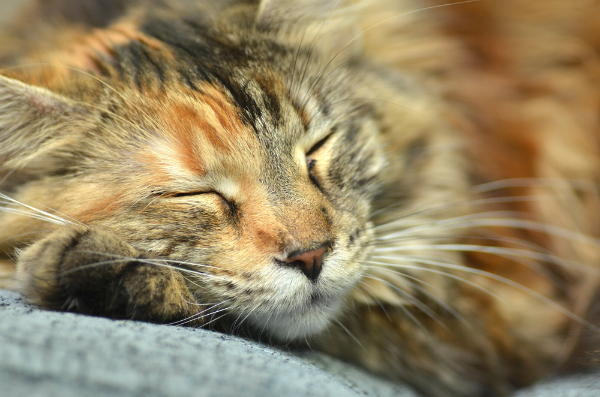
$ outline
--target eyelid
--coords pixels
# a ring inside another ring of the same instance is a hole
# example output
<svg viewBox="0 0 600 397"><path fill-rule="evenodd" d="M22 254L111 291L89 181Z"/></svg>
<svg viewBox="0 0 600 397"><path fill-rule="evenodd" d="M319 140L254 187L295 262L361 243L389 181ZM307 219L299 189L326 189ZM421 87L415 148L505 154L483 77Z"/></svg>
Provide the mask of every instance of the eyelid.
<svg viewBox="0 0 600 397"><path fill-rule="evenodd" d="M306 153L307 157L311 155L315 152L319 150L333 135L337 130L335 129L337 128L332 128L328 134L323 138L314 144Z"/></svg>
<svg viewBox="0 0 600 397"><path fill-rule="evenodd" d="M157 196L161 198L171 198L178 197L193 196L207 194L211 194L211 193L221 195L217 192L213 191L191 191L189 192L161 192L153 194L153 196Z"/></svg>
<svg viewBox="0 0 600 397"><path fill-rule="evenodd" d="M160 198L175 198L193 196L205 195L210 194L214 194L218 196L223 200L229 204L230 202L225 196L217 191L211 190L207 190L205 191L200 191L178 192L158 192L153 194L152 196Z"/></svg>
<svg viewBox="0 0 600 397"><path fill-rule="evenodd" d="M202 191L180 192L166 192L156 193L153 195L162 198L173 198L211 194L217 195L228 207L231 211L235 211L237 208L236 204L231 200L226 197L221 193L217 191L211 190L206 191Z"/></svg>

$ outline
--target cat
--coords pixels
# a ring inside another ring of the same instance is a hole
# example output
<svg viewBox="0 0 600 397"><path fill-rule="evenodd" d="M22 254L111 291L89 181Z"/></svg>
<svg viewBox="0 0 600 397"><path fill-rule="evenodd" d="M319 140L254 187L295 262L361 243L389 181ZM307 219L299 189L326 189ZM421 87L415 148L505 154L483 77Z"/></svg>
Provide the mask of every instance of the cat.
<svg viewBox="0 0 600 397"><path fill-rule="evenodd" d="M460 2L288 0L129 0L35 1L4 34L0 54L0 251L4 267L16 275L5 279L30 302L45 308L114 318L206 327L278 344L305 344L393 379L404 380L429 396L501 396L574 364L598 346L595 314L599 282L598 103L594 2L582 0L572 3L509 0Z"/></svg>

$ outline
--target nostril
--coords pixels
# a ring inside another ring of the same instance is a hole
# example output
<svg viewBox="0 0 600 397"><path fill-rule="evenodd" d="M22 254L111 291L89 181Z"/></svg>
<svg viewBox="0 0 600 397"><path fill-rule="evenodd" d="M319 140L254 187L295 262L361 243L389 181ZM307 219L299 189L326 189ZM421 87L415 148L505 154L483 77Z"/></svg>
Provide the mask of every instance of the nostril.
<svg viewBox="0 0 600 397"><path fill-rule="evenodd" d="M307 278L313 281L316 281L322 269L322 263L323 257L326 252L326 248L324 247L319 248L319 249L301 252L297 252L290 254L284 262L286 265L299 268Z"/></svg>

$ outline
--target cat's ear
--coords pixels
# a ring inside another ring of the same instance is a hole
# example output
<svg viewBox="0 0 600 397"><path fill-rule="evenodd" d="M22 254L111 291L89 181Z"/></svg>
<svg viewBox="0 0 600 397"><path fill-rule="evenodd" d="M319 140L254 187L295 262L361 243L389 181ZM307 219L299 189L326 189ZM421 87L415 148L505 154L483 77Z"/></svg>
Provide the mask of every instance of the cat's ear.
<svg viewBox="0 0 600 397"><path fill-rule="evenodd" d="M61 152L64 147L77 138L83 124L88 124L90 117L89 111L83 106L77 102L40 87L29 85L15 79L0 75L0 166L7 168L21 168L28 166L39 168L56 168L60 161L56 153Z"/></svg>
<svg viewBox="0 0 600 397"><path fill-rule="evenodd" d="M342 62L347 59L362 53L362 32L357 21L356 13L360 11L361 3L353 4L343 0L261 0L256 19L257 26L274 27L279 31L287 34L289 38L307 46L314 46L327 57L335 57Z"/></svg>
<svg viewBox="0 0 600 397"><path fill-rule="evenodd" d="M265 20L266 19L280 18L285 15L296 17L319 17L326 16L342 3L342 1L334 0L261 0L259 5L257 19Z"/></svg>

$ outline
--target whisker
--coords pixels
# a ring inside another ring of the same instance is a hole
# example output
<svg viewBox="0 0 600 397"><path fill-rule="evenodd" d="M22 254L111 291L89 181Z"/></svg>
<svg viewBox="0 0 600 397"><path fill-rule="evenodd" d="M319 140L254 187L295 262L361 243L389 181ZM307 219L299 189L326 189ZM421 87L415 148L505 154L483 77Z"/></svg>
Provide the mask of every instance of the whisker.
<svg viewBox="0 0 600 397"><path fill-rule="evenodd" d="M203 288L200 284L193 280L192 281L192 276L194 276L198 279L202 279L198 276L198 273L191 274L181 273L182 276L186 282L190 283L199 288ZM192 304L189 302L188 302L188 303Z"/></svg>
<svg viewBox="0 0 600 397"><path fill-rule="evenodd" d="M380 262L371 260L363 262L374 266L372 268L389 269L389 267L411 269L442 275L470 285L482 291L501 302L505 303L507 302L489 290L467 279L440 270L427 268L425 267L414 265L394 264L387 262ZM413 260L407 257L399 258L395 257L390 259L398 259L399 261L413 263L424 263L425 260ZM386 259L384 256L379 259ZM428 262L424 264L432 264Z"/></svg>
<svg viewBox="0 0 600 397"><path fill-rule="evenodd" d="M443 199L438 199L443 203L438 205L422 204L418 207L425 209L408 211L401 215L385 222L378 223L378 226L388 223L401 218L406 218L427 213L431 213L437 210L444 210L462 204L474 206L499 203L514 202L531 202L540 201L545 198L554 198L563 196L563 194L551 193L547 194L540 194L485 198L474 198L463 200L458 200L442 201ZM476 186L472 189L474 194L480 194L508 188L520 187L543 186L551 187L563 190L572 190L573 186L566 186L558 183L565 180L557 180L529 178L523 178L519 179L507 179ZM569 181L574 184L579 185L578 189L587 191L591 193L598 194L600 190L600 186L582 181ZM406 204L401 202L397 202L376 210L372 212L371 216L376 215L388 209L402 206Z"/></svg>
<svg viewBox="0 0 600 397"><path fill-rule="evenodd" d="M178 264L189 266L205 268L219 269L223 269L222 268L217 266L204 264L197 263L193 262L170 259L156 258L155 261L161 261Z"/></svg>
<svg viewBox="0 0 600 397"><path fill-rule="evenodd" d="M439 289L426 282L418 278L402 272L384 267L368 265L367 268L385 271L390 273L397 274L402 276L405 282L409 283L411 286L431 299L446 311L453 316L467 327L471 329L473 328L464 318L442 299L439 298L429 291L413 282L408 280L413 280L423 284L429 287L435 289Z"/></svg>
<svg viewBox="0 0 600 397"><path fill-rule="evenodd" d="M0 207L0 211L7 213L18 215L23 215L30 218L52 223L60 225L66 225L66 222L57 221L56 219L50 218L34 213L23 210L20 210L7 207Z"/></svg>
<svg viewBox="0 0 600 397"><path fill-rule="evenodd" d="M554 254L550 251L539 245L535 244L523 239L503 236L493 236L491 232L489 236L468 235L453 235L449 236L443 235L428 235L427 239L441 240L448 239L453 241L462 239L481 240L509 243L519 246L530 248L532 252L536 252L546 256L554 258L555 262L564 268L571 268L575 267L589 269L589 265L575 261L564 259ZM533 270L545 278L552 281L554 285L558 285L555 279L556 277L537 261L532 260L524 261L522 257L497 254L500 256L522 265ZM390 240L386 240L386 245L393 243L404 243L416 240L422 240L423 236L409 236ZM378 241L373 241L367 246L379 246ZM473 230L479 232L488 232L485 230Z"/></svg>
<svg viewBox="0 0 600 397"><path fill-rule="evenodd" d="M424 244L420 245L412 245L389 247L378 247L374 248L374 252L394 252L420 250L437 251L477 252L489 254L504 257L518 257L541 261L562 266L568 265L568 267L576 267L585 272L592 274L600 274L600 269L593 268L591 265L587 265L577 262L559 258L554 255L514 248L505 247L483 246L468 244Z"/></svg>
<svg viewBox="0 0 600 397"><path fill-rule="evenodd" d="M557 237L588 244L600 248L600 241L596 238L592 237L580 232L549 224L532 220L509 217L515 215L520 215L523 213L512 211L491 211L456 217L443 220L436 220L422 225L423 220L415 220L414 223L421 223L416 226L383 236L377 238L380 242L388 239L413 233L416 231L436 229L449 230L477 227L506 227L539 232ZM405 223L398 221L395 223L390 223L386 224L387 229L406 225ZM505 215L507 217L493 217ZM378 229L380 232L383 228ZM485 216L489 218L481 218Z"/></svg>
<svg viewBox="0 0 600 397"><path fill-rule="evenodd" d="M264 333L269 321L270 321L274 312L272 309L269 313L267 318L263 325L259 334L258 340L261 340L263 333ZM267 334L269 338L270 341L271 339L271 335L269 334Z"/></svg>
<svg viewBox="0 0 600 397"><path fill-rule="evenodd" d="M424 325L403 305L399 305L398 307L403 311L405 315L409 318L418 326L422 329L424 330L426 329ZM366 275L363 277L367 278L377 280L382 282L388 285L392 286L393 289L402 296L406 297L407 293L385 281L375 277ZM406 298L410 301L408 297Z"/></svg>
<svg viewBox="0 0 600 397"><path fill-rule="evenodd" d="M458 221L469 220L473 218L477 218L492 217L502 219L522 219L520 218L513 218L511 217L530 216L531 214L525 212L515 211L484 211L442 219L438 219L418 218L417 215L433 211L437 209L442 209L449 205L457 205L457 203L447 203L442 206L430 208L416 212L403 214L393 219L377 224L374 228L374 230L385 230L413 224L422 225L424 221L428 221L427 226L433 225L438 226L455 223Z"/></svg>
<svg viewBox="0 0 600 397"><path fill-rule="evenodd" d="M173 325L177 326L179 325L183 325L201 318L221 312L229 308L223 308L213 312L207 313L213 309L226 303L228 300L223 301L215 304L199 312L185 318L166 324L169 325Z"/></svg>
<svg viewBox="0 0 600 397"><path fill-rule="evenodd" d="M575 321L596 331L600 331L600 329L579 316L568 310L534 290L507 278L493 273L460 265L456 265L449 263L421 259L417 257L405 256L398 256L390 257L374 255L373 258L386 260L399 261L425 264L470 273L488 278L510 286L535 298L546 304ZM429 269L417 266L411 266L388 263L383 265L393 267L418 269L425 271L430 271L436 269ZM468 282L468 280L462 279L461 280L481 289L476 283ZM446 274L446 276L451 277L451 274Z"/></svg>
<svg viewBox="0 0 600 397"><path fill-rule="evenodd" d="M117 263L121 263L125 261L130 261L141 262L147 264L163 267L194 275L202 275L203 278L210 278L220 280L228 280L224 277L218 276L217 275L200 272L196 270L192 270L171 265L157 261L145 259L135 258L124 259L123 257L118 259L114 259L103 261L91 263L67 270L61 272L60 275L66 275L80 271L87 270L96 267L100 267Z"/></svg>
<svg viewBox="0 0 600 397"><path fill-rule="evenodd" d="M14 235L6 239L0 240L0 243L8 242L8 241L20 238L31 235L42 234L51 232L48 230L39 230L41 231L34 232L30 232Z"/></svg>
<svg viewBox="0 0 600 397"><path fill-rule="evenodd" d="M210 321L202 325L202 327L205 327L225 317L229 314L227 311L227 310L231 309L228 307L223 309L222 309L214 313L208 314L211 315L215 314L218 312L225 311L225 314L213 319Z"/></svg>
<svg viewBox="0 0 600 397"><path fill-rule="evenodd" d="M486 183L474 186L473 191L477 193L485 193L505 189L519 187L548 187L560 190L570 190L574 189L588 192L598 194L600 190L600 185L595 183L581 180L550 178L510 178ZM564 185L566 181L569 185Z"/></svg>
<svg viewBox="0 0 600 397"><path fill-rule="evenodd" d="M382 282L389 286L402 296L404 297L416 307L439 324L441 326L446 329L449 329L443 323L437 314L415 297L406 291L404 291L397 286L387 281L372 275L366 275L363 277L367 278L377 280ZM420 327L425 331L426 328L418 319L403 306L405 305L400 305L400 308Z"/></svg>
<svg viewBox="0 0 600 397"><path fill-rule="evenodd" d="M138 261L152 263L159 262L179 264L197 267L218 269L222 268L211 265L203 264L194 262L175 260L176 259L158 258L148 258L130 257L112 253L90 250L78 250L78 252L83 253L87 253L97 255L109 256L110 257L122 259L124 261ZM171 267L179 269L178 267Z"/></svg>
<svg viewBox="0 0 600 397"><path fill-rule="evenodd" d="M371 310L371 305L367 297L367 296L366 292L368 292L370 296L377 303L379 303L379 307L385 312L385 311L381 305L381 302L371 293L362 289L360 287L353 290L353 292L360 293L369 312L370 314ZM370 287L366 280L364 278L359 281L359 285L364 285L362 286ZM350 302L352 306L352 310L353 312L357 305L357 303L354 299ZM389 318L386 314L386 316L389 321Z"/></svg>
<svg viewBox="0 0 600 397"><path fill-rule="evenodd" d="M341 323L338 319L334 319L335 323L341 327L363 350L367 351L366 350L362 344L348 328L344 326L342 322Z"/></svg>
<svg viewBox="0 0 600 397"><path fill-rule="evenodd" d="M36 208L21 202L10 197L0 192L0 200L7 202L11 204L21 206L26 208L42 216L47 217L47 219L41 219L50 221L50 219L54 220L54 223L67 224L71 224L75 223L68 220L47 212ZM8 207L0 207L3 210L8 211Z"/></svg>
<svg viewBox="0 0 600 397"><path fill-rule="evenodd" d="M237 317L235 321L233 322L232 327L233 330L238 329L238 331L241 327L243 322L250 316L252 312L259 308L260 304L256 304L246 315L238 324L238 321L241 316L241 314Z"/></svg>
<svg viewBox="0 0 600 397"><path fill-rule="evenodd" d="M182 326L197 320L202 319L205 317L211 316L218 313L222 312L226 312L229 308L223 308L212 312L201 315L196 314L188 317L177 322L167 324L170 325ZM201 325L201 327L204 327L217 320L220 318L224 317L228 313L224 313L226 314L216 319L214 319L208 322Z"/></svg>

